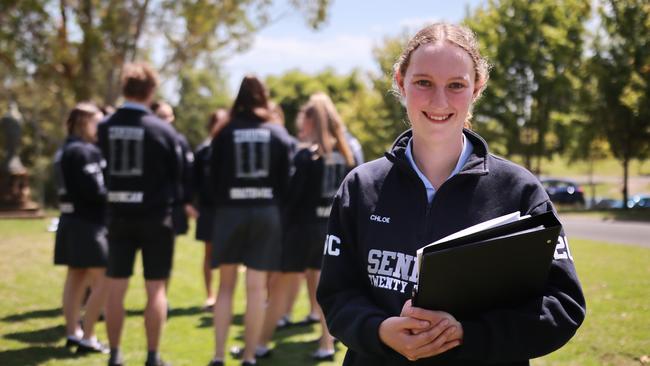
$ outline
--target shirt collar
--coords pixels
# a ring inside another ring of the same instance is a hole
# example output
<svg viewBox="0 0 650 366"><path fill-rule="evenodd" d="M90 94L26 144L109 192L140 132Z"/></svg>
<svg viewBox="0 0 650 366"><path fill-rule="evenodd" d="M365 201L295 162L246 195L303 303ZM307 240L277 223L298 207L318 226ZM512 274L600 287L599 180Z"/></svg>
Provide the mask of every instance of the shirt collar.
<svg viewBox="0 0 650 366"><path fill-rule="evenodd" d="M429 203L431 202L436 191L431 183L418 167L414 160L412 149L412 138L410 138L406 148L406 156L409 163L423 183L426 189ZM456 165L447 180L453 176L459 173L467 161L473 151L473 145L462 133L462 150Z"/></svg>
<svg viewBox="0 0 650 366"><path fill-rule="evenodd" d="M131 109L143 111L148 113L150 110L146 105L139 103L129 101L125 101L121 106L120 108L129 109Z"/></svg>

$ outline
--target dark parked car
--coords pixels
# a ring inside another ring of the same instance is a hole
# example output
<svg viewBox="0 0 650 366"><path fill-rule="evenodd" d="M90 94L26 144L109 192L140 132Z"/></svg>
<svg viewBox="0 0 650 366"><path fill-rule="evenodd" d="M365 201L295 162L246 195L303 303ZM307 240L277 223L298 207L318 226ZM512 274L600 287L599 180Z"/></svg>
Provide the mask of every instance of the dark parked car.
<svg viewBox="0 0 650 366"><path fill-rule="evenodd" d="M623 202L624 201L611 198L600 198L602 199L597 199L596 201L591 208L596 209L619 209L623 208Z"/></svg>
<svg viewBox="0 0 650 366"><path fill-rule="evenodd" d="M650 195L646 194L639 194L633 196L629 198L627 204L628 208L650 208Z"/></svg>
<svg viewBox="0 0 650 366"><path fill-rule="evenodd" d="M579 205L584 206L585 202L583 188L573 181L564 179L546 178L540 180L550 198L554 203Z"/></svg>

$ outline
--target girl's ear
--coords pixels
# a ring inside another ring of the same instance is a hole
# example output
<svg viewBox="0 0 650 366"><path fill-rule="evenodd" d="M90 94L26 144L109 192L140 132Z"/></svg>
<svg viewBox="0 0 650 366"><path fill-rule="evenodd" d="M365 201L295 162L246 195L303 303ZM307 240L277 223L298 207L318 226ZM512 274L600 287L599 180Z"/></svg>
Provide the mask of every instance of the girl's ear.
<svg viewBox="0 0 650 366"><path fill-rule="evenodd" d="M474 87L473 96L472 98L475 99L479 96L484 86L485 82L484 81L480 81L476 83Z"/></svg>
<svg viewBox="0 0 650 366"><path fill-rule="evenodd" d="M403 77L399 71L400 70L396 70L394 74L394 80L397 87L402 97L404 97L405 96L404 83Z"/></svg>

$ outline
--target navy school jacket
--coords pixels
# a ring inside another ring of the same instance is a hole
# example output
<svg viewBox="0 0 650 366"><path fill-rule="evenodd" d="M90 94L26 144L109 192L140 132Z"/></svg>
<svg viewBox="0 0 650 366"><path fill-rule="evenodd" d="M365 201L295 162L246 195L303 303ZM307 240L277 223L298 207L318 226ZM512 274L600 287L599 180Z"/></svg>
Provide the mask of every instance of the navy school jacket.
<svg viewBox="0 0 650 366"><path fill-rule="evenodd" d="M379 325L386 318L399 315L404 304L410 297L419 276L415 267L416 249L464 228L515 211L533 215L554 209L545 191L535 176L520 166L489 153L486 142L474 132L464 130L465 135L474 147L474 151L460 172L441 185L430 206L427 201L425 187L405 157L405 148L412 135L410 130L400 136L389 153L384 157L357 167L346 177L334 200L326 239L324 260L317 295L331 333L349 347L343 365L405 365L413 363L382 343L378 334ZM462 345L441 355L415 362L424 365L530 365L528 360L551 352L562 346L573 336L585 317L586 306L566 238L561 232L551 267L547 286L543 295L517 307L497 309L459 320L463 326L464 336Z"/></svg>
<svg viewBox="0 0 650 366"><path fill-rule="evenodd" d="M295 171L291 178L285 202L285 216L288 224L321 223L326 224L330 213L333 198L344 177L349 173L350 169L347 165L343 156L336 151L331 154L330 158L317 157L311 148L303 148L297 152L293 160Z"/></svg>
<svg viewBox="0 0 650 366"><path fill-rule="evenodd" d="M210 168L215 206L263 206L280 204L284 198L288 184L293 142L285 128L280 125L270 122L236 119L231 122L212 140L211 147Z"/></svg>
<svg viewBox="0 0 650 366"><path fill-rule="evenodd" d="M182 170L182 152L176 132L169 124L161 120L149 111L127 108L120 108L98 126L98 144L107 162L106 175L108 194L109 217L160 218L170 215L173 201L182 196L181 178Z"/></svg>
<svg viewBox="0 0 650 366"><path fill-rule="evenodd" d="M106 206L106 190L103 177L103 168L107 165L99 149L94 144L85 142L75 136L69 136L61 148L56 152L54 160L54 170L61 214L82 218L97 223L104 223Z"/></svg>

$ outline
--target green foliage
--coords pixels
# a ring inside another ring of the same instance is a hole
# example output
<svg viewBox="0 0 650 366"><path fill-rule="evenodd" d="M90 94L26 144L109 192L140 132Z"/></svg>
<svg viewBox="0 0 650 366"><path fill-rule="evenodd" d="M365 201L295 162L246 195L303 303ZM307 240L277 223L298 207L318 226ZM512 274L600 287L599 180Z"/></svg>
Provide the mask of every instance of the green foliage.
<svg viewBox="0 0 650 366"><path fill-rule="evenodd" d="M382 103L381 107L382 117L378 122L377 128L370 131L374 136L373 138L386 144L392 143L402 132L410 127L404 106L400 102L399 96L393 89L393 67L401 53L409 38L408 32L404 31L395 37L385 37L383 44L375 46L373 50L373 55L380 70L380 74L371 76L373 87L381 98Z"/></svg>
<svg viewBox="0 0 650 366"><path fill-rule="evenodd" d="M645 159L650 154L650 7L646 1L636 0L627 0L623 1L605 1L599 8L602 25L602 31L595 42L596 53L591 63L591 70L595 79L596 91L594 101L594 120L606 137L613 155L620 160L624 170L623 198L627 201L628 164L632 158Z"/></svg>
<svg viewBox="0 0 650 366"><path fill-rule="evenodd" d="M523 0L490 1L486 6L478 8L465 19L465 23L476 32L483 52L493 65L488 86L484 95L476 107L474 127L481 133L502 153L523 155L526 167L533 168L533 158L537 158L537 165L534 170L539 171L542 157L554 152L562 152L563 148L558 137L562 132L563 120L574 112L577 91L580 86L578 72L582 64L585 23L590 14L590 0L575 0L559 2L548 0L531 2Z"/></svg>
<svg viewBox="0 0 650 366"><path fill-rule="evenodd" d="M368 87L358 71L354 71L347 75L336 74L332 69L327 69L314 75L310 75L297 70L290 71L278 76L270 76L265 80L270 92L271 99L280 105L285 113L286 127L292 134L296 134L295 120L299 110L307 101L311 95L317 92L323 92L329 95L335 104L348 129L358 138L363 148L366 159L373 159L382 155L391 141L378 139L377 136L383 132L382 124L385 120L380 99L376 93Z"/></svg>
<svg viewBox="0 0 650 366"><path fill-rule="evenodd" d="M180 89L179 93L181 98L175 108L176 119L174 123L175 127L186 136L192 146L196 146L202 142L208 135L207 126L209 115L218 108L229 108L230 100L227 90L227 83L223 76L219 73L216 65L208 69L200 70L193 69L185 70L180 74Z"/></svg>

